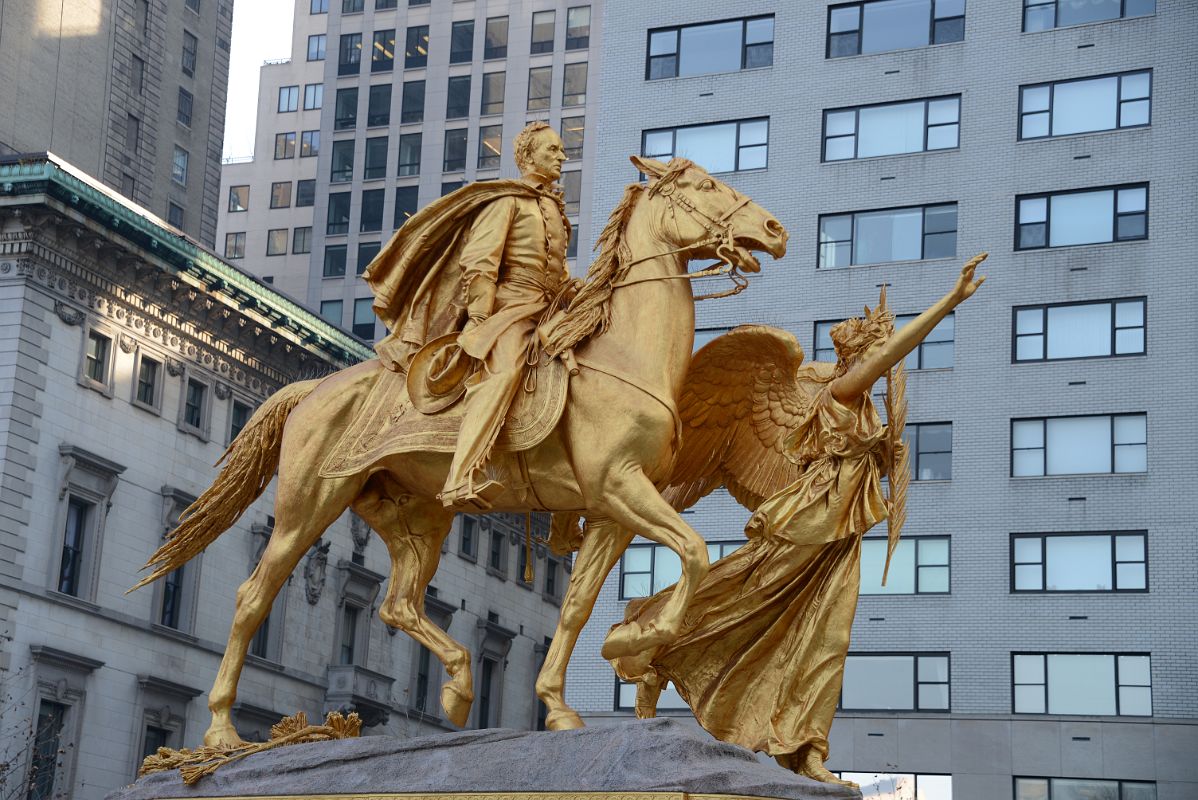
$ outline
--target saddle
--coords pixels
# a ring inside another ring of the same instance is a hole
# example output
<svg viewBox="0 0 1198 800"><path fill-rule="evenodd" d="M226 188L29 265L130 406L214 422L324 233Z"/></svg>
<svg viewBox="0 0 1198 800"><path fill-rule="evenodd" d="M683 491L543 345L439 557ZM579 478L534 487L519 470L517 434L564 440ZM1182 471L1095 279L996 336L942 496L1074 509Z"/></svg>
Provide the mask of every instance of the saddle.
<svg viewBox="0 0 1198 800"><path fill-rule="evenodd" d="M321 466L319 476L328 478L349 476L359 473L385 457L414 451L453 453L466 404L455 403L435 413L427 414L418 411L408 391L407 374L381 368L359 412ZM525 381L509 409L494 448L498 452L514 453L530 449L544 440L555 427L565 407L570 371L559 359L542 356Z"/></svg>

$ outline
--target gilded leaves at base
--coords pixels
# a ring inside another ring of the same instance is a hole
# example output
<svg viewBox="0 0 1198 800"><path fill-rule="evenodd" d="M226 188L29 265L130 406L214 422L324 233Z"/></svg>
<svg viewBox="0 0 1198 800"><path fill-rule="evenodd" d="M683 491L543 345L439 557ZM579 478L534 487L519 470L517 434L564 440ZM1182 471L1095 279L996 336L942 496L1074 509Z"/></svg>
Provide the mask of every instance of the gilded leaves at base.
<svg viewBox="0 0 1198 800"><path fill-rule="evenodd" d="M346 716L338 712L330 712L322 725L309 725L305 712L299 712L271 726L271 739L267 742L249 743L228 747L203 746L195 749L184 748L176 750L164 747L145 758L139 772L139 777L152 773L178 768L185 785L194 785L203 777L232 762L253 754L288 745L358 737L360 733L361 721L357 713L352 712Z"/></svg>

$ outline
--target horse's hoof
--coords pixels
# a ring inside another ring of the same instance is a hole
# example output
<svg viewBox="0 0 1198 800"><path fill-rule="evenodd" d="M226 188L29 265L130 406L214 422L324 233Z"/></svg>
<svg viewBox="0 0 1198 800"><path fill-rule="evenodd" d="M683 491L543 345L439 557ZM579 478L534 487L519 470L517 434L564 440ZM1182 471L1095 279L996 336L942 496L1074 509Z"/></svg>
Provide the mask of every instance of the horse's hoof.
<svg viewBox="0 0 1198 800"><path fill-rule="evenodd" d="M205 747L224 748L235 748L247 744L237 733L233 725L219 725L213 724L204 735L204 743Z"/></svg>
<svg viewBox="0 0 1198 800"><path fill-rule="evenodd" d="M452 682L444 685L441 691L441 704L449 720L458 727L466 726L473 699L473 694L467 690L462 690Z"/></svg>
<svg viewBox="0 0 1198 800"><path fill-rule="evenodd" d="M547 729L551 731L579 729L586 726L580 716L572 709L567 708L563 710L550 711L546 718L545 724Z"/></svg>

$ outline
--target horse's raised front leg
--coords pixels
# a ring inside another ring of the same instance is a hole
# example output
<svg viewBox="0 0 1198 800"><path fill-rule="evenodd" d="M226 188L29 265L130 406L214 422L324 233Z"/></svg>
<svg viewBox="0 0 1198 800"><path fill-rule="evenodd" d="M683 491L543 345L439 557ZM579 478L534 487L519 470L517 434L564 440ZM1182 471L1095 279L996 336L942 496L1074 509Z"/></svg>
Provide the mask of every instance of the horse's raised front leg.
<svg viewBox="0 0 1198 800"><path fill-rule="evenodd" d="M622 527L668 547L680 556L681 576L675 589L654 620L643 626L634 620L614 627L603 644L602 655L606 659L648 654L658 647L673 641L679 634L686 609L710 566L705 542L662 497L639 467L631 466L611 476L604 482L603 491L595 496L601 498L601 510Z"/></svg>
<svg viewBox="0 0 1198 800"><path fill-rule="evenodd" d="M584 727L581 718L564 700L564 687L567 667L580 633L590 617L599 592L605 579L632 539L632 535L610 521L588 520L586 534L576 559L562 604L558 625L536 683L536 692L547 707L546 727L551 731Z"/></svg>
<svg viewBox="0 0 1198 800"><path fill-rule="evenodd" d="M391 560L391 574L386 595L379 611L384 622L405 632L435 655L443 665L450 679L443 686L440 694L441 704L449 720L459 727L465 726L474 697L469 651L429 618L424 609L425 592L438 567L442 544L451 529L454 513L433 501L377 489L373 480L368 490L354 508L380 536L387 545Z"/></svg>
<svg viewBox="0 0 1198 800"><path fill-rule="evenodd" d="M242 743L232 722L231 709L236 697L236 690L250 642L269 612L279 591L302 557L344 510L361 481L323 480L293 486L281 478L276 499L274 530L256 568L238 590L235 613L226 648L208 703L213 718L203 740L206 746L232 746Z"/></svg>

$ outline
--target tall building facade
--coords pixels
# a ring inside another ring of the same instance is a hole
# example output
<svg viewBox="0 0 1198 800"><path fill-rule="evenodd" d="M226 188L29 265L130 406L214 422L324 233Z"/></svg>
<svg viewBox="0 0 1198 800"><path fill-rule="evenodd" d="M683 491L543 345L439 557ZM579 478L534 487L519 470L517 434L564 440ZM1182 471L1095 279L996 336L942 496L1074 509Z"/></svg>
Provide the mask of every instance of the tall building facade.
<svg viewBox="0 0 1198 800"><path fill-rule="evenodd" d="M372 295L359 276L387 239L414 211L466 182L518 176L511 148L515 137L531 120L545 120L562 133L568 156L561 181L568 214L574 228L569 259L575 264L578 242L589 238L593 115L602 4L566 0L497 0L470 2L403 0L297 0L291 62L263 66L254 160L225 166L220 237L227 258L244 258L243 265L368 342L381 333L371 310Z"/></svg>
<svg viewBox="0 0 1198 800"><path fill-rule="evenodd" d="M1193 291L1180 266L1198 242L1192 228L1197 160L1187 127L1198 106L1189 38L1198 21L1193 6L1144 0L1118 2L911 0L651 4L607 0L591 230L597 230L636 174L626 155L691 158L774 213L790 232L790 252L735 298L698 304L696 345L740 323L764 323L794 332L810 359L834 360L828 329L888 289L890 306L899 316L919 313L949 290L966 258L987 250L986 284L908 358L912 467L907 526L886 587L880 585L885 525L863 542L862 588L828 765L880 797L1046 800L1077 797L1178 799L1198 796L1198 689L1195 633L1193 456L1198 432L1190 408ZM629 714L633 687L620 686L598 652L609 625L621 619L626 600L673 584L679 564L671 552L638 539L608 580L570 671L567 699L593 723ZM685 515L719 557L742 542L748 513L720 491Z"/></svg>
<svg viewBox="0 0 1198 800"><path fill-rule="evenodd" d="M232 16L232 0L185 0L179 4L162 0L122 0L106 3L77 0L6 0L0 7L4 21L0 28L0 100L7 111L0 120L0 154L51 151L207 246L215 242Z"/></svg>

